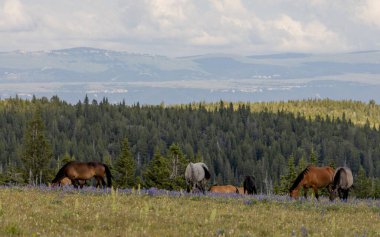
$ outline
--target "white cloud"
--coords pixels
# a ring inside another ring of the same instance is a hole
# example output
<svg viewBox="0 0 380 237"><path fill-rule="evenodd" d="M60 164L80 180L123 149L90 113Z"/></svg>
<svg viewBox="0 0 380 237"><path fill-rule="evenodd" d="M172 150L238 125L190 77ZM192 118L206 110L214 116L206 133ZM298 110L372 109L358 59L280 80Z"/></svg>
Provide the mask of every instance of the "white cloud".
<svg viewBox="0 0 380 237"><path fill-rule="evenodd" d="M380 27L380 1L376 0L366 0L364 4L357 7L357 17L362 21L367 24L378 27Z"/></svg>
<svg viewBox="0 0 380 237"><path fill-rule="evenodd" d="M31 27L33 27L33 23L30 17L25 10L22 4L17 0L6 0L0 8L0 32L3 31L9 31L13 32L24 31L30 30Z"/></svg>
<svg viewBox="0 0 380 237"><path fill-rule="evenodd" d="M344 46L345 42L335 33L327 29L320 21L302 22L297 21L286 15L282 15L279 19L266 23L269 25L265 28L271 33L266 32L268 36L276 37L279 41L277 46L279 50L291 51L292 50L308 52L319 51L328 51L333 49L339 45L340 49Z"/></svg>
<svg viewBox="0 0 380 237"><path fill-rule="evenodd" d="M106 1L100 0L86 0L80 1L72 0L60 1L38 0L4 0L0 0L0 52L17 49L28 50L52 49L85 46L122 50L140 53L160 54L174 56L209 53L229 53L244 54L267 53L290 51L323 52L371 49L379 47L380 35L378 31L380 6L377 0L367 0L364 5L358 1L296 0L270 0L266 1L252 0L146 0L139 1L125 0Z"/></svg>

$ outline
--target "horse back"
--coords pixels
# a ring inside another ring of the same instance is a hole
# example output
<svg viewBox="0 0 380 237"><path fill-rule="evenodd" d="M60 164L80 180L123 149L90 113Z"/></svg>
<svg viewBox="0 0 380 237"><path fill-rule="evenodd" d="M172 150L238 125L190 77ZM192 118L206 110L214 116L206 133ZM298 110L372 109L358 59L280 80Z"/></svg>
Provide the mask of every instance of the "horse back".
<svg viewBox="0 0 380 237"><path fill-rule="evenodd" d="M84 162L73 162L75 163L71 163L66 169L66 175L71 178L79 179L83 179L86 180L91 178L96 175L96 169L95 162L88 162L90 163Z"/></svg>
<svg viewBox="0 0 380 237"><path fill-rule="evenodd" d="M305 174L306 183L312 184L318 187L325 187L329 185L333 182L334 170L334 169L328 166L324 167L320 167L310 166Z"/></svg>
<svg viewBox="0 0 380 237"><path fill-rule="evenodd" d="M237 193L239 192L237 188L235 186L231 185L225 185L221 186L217 185L215 185L210 188L210 192L219 193Z"/></svg>
<svg viewBox="0 0 380 237"><path fill-rule="evenodd" d="M334 175L334 182L333 180L334 185L343 189L349 189L353 184L353 178L352 173L350 169L346 167L338 167Z"/></svg>

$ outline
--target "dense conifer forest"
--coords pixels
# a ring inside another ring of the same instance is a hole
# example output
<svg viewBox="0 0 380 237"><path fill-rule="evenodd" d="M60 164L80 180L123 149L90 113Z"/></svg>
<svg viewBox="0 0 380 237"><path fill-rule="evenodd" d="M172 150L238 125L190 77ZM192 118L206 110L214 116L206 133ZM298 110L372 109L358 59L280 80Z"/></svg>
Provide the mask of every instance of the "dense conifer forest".
<svg viewBox="0 0 380 237"><path fill-rule="evenodd" d="M379 129L380 115L380 107L373 101L366 103L351 101L314 100L262 103L229 103L221 101L213 104L199 103L171 106L128 105L124 102L117 104L109 104L106 98L100 101L89 101L88 97L74 105L66 103L55 96L50 99L45 98L28 100L16 98L0 100L0 183L49 183L62 164L70 160L91 161L101 161L110 165L116 178L124 174L126 169L134 169L134 174L128 176L128 181L118 182L122 186L132 186L138 183L144 186L156 186L172 189L182 188L184 184L180 174L189 161L202 161L208 165L212 174L212 183L241 185L244 175L255 175L259 191L266 193L274 192L278 193L285 192L288 184L293 179L295 174L305 168L307 164L328 165L336 167L346 165L352 169L357 186L354 192L359 196L380 197L380 133ZM180 165L178 172L178 177L173 177L172 166L174 159L179 157Z"/></svg>

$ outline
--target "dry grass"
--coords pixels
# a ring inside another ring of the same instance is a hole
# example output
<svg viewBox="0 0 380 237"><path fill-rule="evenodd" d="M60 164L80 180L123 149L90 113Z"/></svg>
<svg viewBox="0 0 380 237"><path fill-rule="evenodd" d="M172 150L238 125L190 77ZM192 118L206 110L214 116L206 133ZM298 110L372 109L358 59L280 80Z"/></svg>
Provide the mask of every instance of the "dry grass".
<svg viewBox="0 0 380 237"><path fill-rule="evenodd" d="M309 200L303 202L297 201L279 201L267 199L241 197L203 197L191 196L173 197L169 195L159 195L107 193L98 193L71 191L44 190L32 188L19 188L0 188L0 236L219 236L364 236L380 236L380 205L378 201L357 201L349 203L339 203L331 204L326 201L319 203Z"/></svg>

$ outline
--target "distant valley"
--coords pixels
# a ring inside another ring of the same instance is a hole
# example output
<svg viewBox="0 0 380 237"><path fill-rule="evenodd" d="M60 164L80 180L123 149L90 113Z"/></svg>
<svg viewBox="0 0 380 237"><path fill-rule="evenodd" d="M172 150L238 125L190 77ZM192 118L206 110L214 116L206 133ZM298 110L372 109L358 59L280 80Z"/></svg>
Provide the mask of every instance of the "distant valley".
<svg viewBox="0 0 380 237"><path fill-rule="evenodd" d="M0 53L0 95L2 99L12 97L31 98L33 94L38 97L58 95L62 99L71 103L76 103L87 95L92 100L100 100L106 96L111 103L125 101L128 105L139 102L143 104L159 104L190 103L196 101L210 102L219 100L238 101L272 101L314 98L348 99L365 101L374 100L380 103L380 51L371 51L322 55L289 53L270 55L239 56L235 55L205 55L177 58L149 55L136 54L91 48L73 48L64 50L29 52L16 51Z"/></svg>

